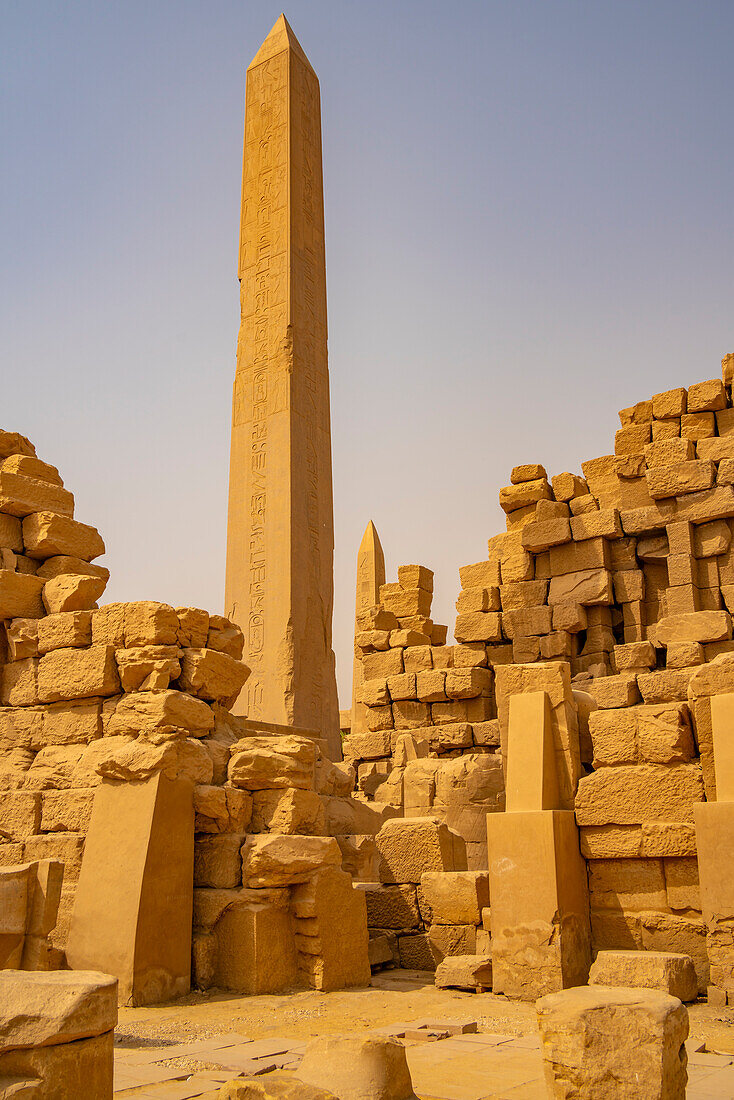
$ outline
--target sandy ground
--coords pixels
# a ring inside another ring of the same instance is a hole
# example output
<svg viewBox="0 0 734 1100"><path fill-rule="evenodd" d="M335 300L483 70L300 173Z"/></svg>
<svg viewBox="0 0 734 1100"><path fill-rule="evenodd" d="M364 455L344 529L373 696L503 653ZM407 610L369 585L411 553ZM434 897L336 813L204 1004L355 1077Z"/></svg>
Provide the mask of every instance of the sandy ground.
<svg viewBox="0 0 734 1100"><path fill-rule="evenodd" d="M480 1031L518 1036L536 1033L535 1005L514 1001L490 993L476 994L436 990L431 975L419 975L414 972L390 971L374 976L372 987L324 994L309 990L286 995L244 996L229 993L193 994L176 1002L151 1007L120 1010L115 1044L129 1048L194 1041L236 1031L249 1038L293 1037L303 1041L327 1034L347 1034L411 1021L465 1018L476 1020ZM726 1044L734 1050L734 1008L713 1009L703 1002L689 1005L691 1039Z"/></svg>

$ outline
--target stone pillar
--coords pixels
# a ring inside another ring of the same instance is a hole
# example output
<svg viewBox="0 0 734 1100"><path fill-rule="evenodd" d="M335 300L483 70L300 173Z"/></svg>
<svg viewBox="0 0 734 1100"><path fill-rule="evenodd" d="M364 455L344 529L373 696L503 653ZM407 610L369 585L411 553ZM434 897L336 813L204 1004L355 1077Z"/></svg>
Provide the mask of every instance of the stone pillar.
<svg viewBox="0 0 734 1100"><path fill-rule="evenodd" d="M365 531L358 551L357 564L355 612L355 652L353 665L352 705L350 734L365 732L365 705L359 700L361 686L363 682L363 662L357 655L356 637L360 630L359 619L366 611L379 603L379 590L386 581L384 555L378 534L371 520Z"/></svg>
<svg viewBox="0 0 734 1100"><path fill-rule="evenodd" d="M707 950L710 966L711 984L708 995L712 1003L734 1002L734 748L734 694L728 693L710 698L716 801L695 803L693 807L695 825L702 910L707 929Z"/></svg>
<svg viewBox="0 0 734 1100"><path fill-rule="evenodd" d="M121 1005L151 1004L186 994L190 987L194 845L193 783L185 779L169 780L159 772L147 780L130 782L103 780L97 789L80 874L66 951L70 968L99 970L118 978Z"/></svg>
<svg viewBox="0 0 734 1100"><path fill-rule="evenodd" d="M244 660L253 671L237 706L251 718L321 730L335 759L341 758L334 656L332 650L333 559L333 519L319 80L282 14L247 70L240 254L241 316L233 397L225 603L227 615L242 628L245 639Z"/></svg>
<svg viewBox="0 0 734 1100"><path fill-rule="evenodd" d="M551 705L546 691L518 694L510 697L507 742L507 812L487 816L491 908L490 913L494 992L526 1000L587 982L590 961L589 905L585 862L580 854L578 830L572 810L561 810Z"/></svg>

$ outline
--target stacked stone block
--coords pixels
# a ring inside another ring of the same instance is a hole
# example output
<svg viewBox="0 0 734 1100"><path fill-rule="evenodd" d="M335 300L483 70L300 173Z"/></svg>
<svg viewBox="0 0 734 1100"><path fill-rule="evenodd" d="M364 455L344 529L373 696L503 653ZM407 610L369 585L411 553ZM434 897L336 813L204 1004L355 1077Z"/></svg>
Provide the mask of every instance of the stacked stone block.
<svg viewBox="0 0 734 1100"><path fill-rule="evenodd" d="M266 725L229 713L250 671L242 662L243 636L236 624L203 610L147 601L97 606L109 574L92 560L105 551L100 534L73 518L73 500L54 468L38 460L30 443L18 434L0 434L0 865L13 867L41 860L63 861L64 880L48 966L62 966L96 790L101 783L145 782L156 776L186 784L194 793L194 979L200 984L264 991L310 984L323 989L369 980L364 900L341 867L342 855L335 834L375 834L384 818L350 797L355 779L350 767L331 764L319 732ZM322 935L325 912L331 904L343 914L341 939ZM77 935L74 951L84 950Z"/></svg>
<svg viewBox="0 0 734 1100"><path fill-rule="evenodd" d="M377 873L380 881L362 883L360 888L365 897L370 938L370 956L373 966L395 965L410 969L435 970L445 957L472 954L489 949L489 890L487 873L467 870L464 844L458 835L437 819L413 817L388 821L376 838L378 854Z"/></svg>
<svg viewBox="0 0 734 1100"><path fill-rule="evenodd" d="M711 715L711 698L730 690L734 669L732 536L734 520L734 356L722 360L722 377L667 391L622 411L613 453L581 463L581 472L550 476L540 463L516 466L500 496L508 530L489 539L487 559L461 568L454 646L431 647L431 671L444 670L443 691L457 670L479 693L462 701L462 722L455 721L457 742L448 744L449 699L420 697L416 675L416 699L428 707L409 730L398 729L385 669L366 663L367 723L376 736L372 745L345 742L357 769L365 798L390 800L403 814L434 812L438 777L454 755L467 761L504 751L507 697L517 691L553 691L550 668L565 666L573 692L573 713L555 715L563 805L575 809L588 870L593 950L641 948L687 953L694 959L700 989L708 983L708 961L698 879L693 809L701 800L716 798Z"/></svg>

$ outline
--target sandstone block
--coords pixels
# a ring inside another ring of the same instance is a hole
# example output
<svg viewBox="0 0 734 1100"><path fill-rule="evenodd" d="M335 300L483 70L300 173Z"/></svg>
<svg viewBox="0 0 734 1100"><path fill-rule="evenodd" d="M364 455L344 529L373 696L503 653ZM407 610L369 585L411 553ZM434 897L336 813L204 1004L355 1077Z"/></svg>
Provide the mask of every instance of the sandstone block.
<svg viewBox="0 0 734 1100"><path fill-rule="evenodd" d="M638 824L653 821L691 822L693 818L693 805L703 800L703 785L700 764L691 763L667 766L648 764L634 766L606 767L580 779L576 796L575 812L578 825Z"/></svg>
<svg viewBox="0 0 734 1100"><path fill-rule="evenodd" d="M167 726L189 731L193 736L202 736L215 727L215 715L206 703L182 692L170 689L165 691L145 691L130 693L104 704L103 717L104 732L108 736L136 734L143 731L164 730Z"/></svg>
<svg viewBox="0 0 734 1100"><path fill-rule="evenodd" d="M585 606L606 605L613 603L612 573L603 569L590 569L551 577L548 600L550 605L573 603Z"/></svg>
<svg viewBox="0 0 734 1100"><path fill-rule="evenodd" d="M500 568L498 559L491 559L464 566L459 569L460 580L463 590L477 587L486 588L497 587L500 583Z"/></svg>
<svg viewBox="0 0 734 1100"><path fill-rule="evenodd" d="M471 668L456 668L447 670L445 676L445 693L451 699L468 699L475 698L490 691L493 679L491 670L477 667Z"/></svg>
<svg viewBox="0 0 734 1100"><path fill-rule="evenodd" d="M420 588L432 593L434 586L434 578L433 571L424 566L411 564L398 567L398 582L403 589L413 589Z"/></svg>
<svg viewBox="0 0 734 1100"><path fill-rule="evenodd" d="M64 612L83 611L96 607L96 602L101 596L106 586L106 581L100 578L75 574L61 574L45 582L43 590L43 603L49 615Z"/></svg>
<svg viewBox="0 0 734 1100"><path fill-rule="evenodd" d="M324 835L326 831L326 824L324 802L315 791L304 790L297 788L288 788L284 790L261 790L253 792L252 832L268 831L286 835Z"/></svg>
<svg viewBox="0 0 734 1100"><path fill-rule="evenodd" d="M515 510L533 505L542 499L551 499L551 490L546 478L543 477L505 487L500 490L499 499L500 506L505 513L511 513Z"/></svg>
<svg viewBox="0 0 734 1100"><path fill-rule="evenodd" d="M0 573L0 619L27 618L37 619L46 614L42 599L43 581L34 575L20 573L2 569Z"/></svg>
<svg viewBox="0 0 734 1100"><path fill-rule="evenodd" d="M19 553L23 553L23 547L21 523L20 519L0 512L0 547Z"/></svg>
<svg viewBox="0 0 734 1100"><path fill-rule="evenodd" d="M680 433L682 437L696 441L713 436L715 432L715 417L713 412L709 411L702 412L691 412L682 415Z"/></svg>
<svg viewBox="0 0 734 1100"><path fill-rule="evenodd" d="M25 517L41 511L54 512L64 517L73 515L74 505L73 495L62 487L45 480L27 476L2 468L0 472L0 509L5 513L18 517Z"/></svg>
<svg viewBox="0 0 734 1100"><path fill-rule="evenodd" d="M691 385L688 389L688 413L696 413L726 409L726 393L722 379L712 379Z"/></svg>
<svg viewBox="0 0 734 1100"><path fill-rule="evenodd" d="M353 1038L320 1038L309 1043L298 1073L299 1080L344 1100L413 1100L414 1093L404 1046L394 1038L376 1038L368 1036Z"/></svg>
<svg viewBox="0 0 734 1100"><path fill-rule="evenodd" d="M91 561L105 552L104 542L95 528L70 518L71 512L50 508L46 510L37 508L23 520L23 539L26 555L41 560L58 556L66 556Z"/></svg>
<svg viewBox="0 0 734 1100"><path fill-rule="evenodd" d="M228 770L229 781L233 786L249 790L292 787L307 790L313 787L317 748L312 740L296 736L250 737L236 743L231 747L231 758Z"/></svg>
<svg viewBox="0 0 734 1100"><path fill-rule="evenodd" d="M656 630L659 643L665 645L686 642L697 642L702 643L719 641L731 637L731 618L727 611L701 611L687 614L665 616L659 620Z"/></svg>
<svg viewBox="0 0 734 1100"><path fill-rule="evenodd" d="M38 667L38 694L41 702L53 702L95 696L111 696L121 690L112 646L94 645L86 649L71 648L54 650L41 658Z"/></svg>
<svg viewBox="0 0 734 1100"><path fill-rule="evenodd" d="M9 654L9 660L13 662L38 656L38 619L18 618L6 622L5 633Z"/></svg>
<svg viewBox="0 0 734 1100"><path fill-rule="evenodd" d="M424 871L461 870L462 855L458 839L446 825L429 818L403 818L390 820L384 824L377 835L376 842L380 860L380 878L382 882L418 884Z"/></svg>
<svg viewBox="0 0 734 1100"><path fill-rule="evenodd" d="M171 682L179 677L181 670L180 658L183 652L176 646L151 646L136 647L131 649L116 649L115 656L123 692L131 692L168 689Z"/></svg>
<svg viewBox="0 0 734 1100"><path fill-rule="evenodd" d="M332 837L285 836L273 835L248 837L242 849L242 880L246 887L281 887L305 882L315 872L328 866L341 867L341 852L337 841Z"/></svg>
<svg viewBox="0 0 734 1100"><path fill-rule="evenodd" d="M500 641L502 636L501 627L501 617L499 613L485 612L463 613L457 616L455 628L455 637L458 643L482 641L486 642L495 642Z"/></svg>
<svg viewBox="0 0 734 1100"><path fill-rule="evenodd" d="M205 887L230 890L240 886L242 882L242 867L241 848L247 837L237 834L197 836L194 851L194 886Z"/></svg>
<svg viewBox="0 0 734 1100"><path fill-rule="evenodd" d="M0 702L4 706L18 707L35 705L39 700L38 691L38 659L29 658L7 664L0 670Z"/></svg>
<svg viewBox="0 0 734 1100"><path fill-rule="evenodd" d="M567 543L571 538L571 528L568 518L560 517L527 523L522 530L522 545L525 550L534 553L540 553L552 547Z"/></svg>
<svg viewBox="0 0 734 1100"><path fill-rule="evenodd" d="M645 475L650 495L654 500L672 497L684 494L700 492L710 488L713 484L715 471L712 461L690 460L684 462L650 468Z"/></svg>
<svg viewBox="0 0 734 1100"><path fill-rule="evenodd" d="M429 872L423 872L420 882L420 892L421 914L426 923L441 925L478 925L481 921L482 909L489 906L489 881L487 872L465 871Z"/></svg>
<svg viewBox="0 0 734 1100"><path fill-rule="evenodd" d="M385 678L390 675L398 674L404 671L403 653L401 649L393 649L385 652L369 653L364 655L363 662L364 681L374 679Z"/></svg>
<svg viewBox="0 0 734 1100"><path fill-rule="evenodd" d="M208 649L184 649L181 664L180 684L183 689L200 698L230 706L234 703L250 673L249 668L241 662L223 653Z"/></svg>
<svg viewBox="0 0 734 1100"><path fill-rule="evenodd" d="M94 788L88 789L64 790L59 791L45 790L42 794L40 829L44 832L68 832L87 833L91 816L94 794Z"/></svg>
<svg viewBox="0 0 734 1100"><path fill-rule="evenodd" d="M458 955L445 957L436 968L435 985L441 989L453 988L471 991L489 990L492 986L492 960L490 954Z"/></svg>
<svg viewBox="0 0 734 1100"><path fill-rule="evenodd" d="M547 473L545 468L539 463L528 463L516 466L512 469L510 479L512 485L517 485L526 482L543 479L547 479Z"/></svg>
<svg viewBox="0 0 734 1100"><path fill-rule="evenodd" d="M91 645L91 613L87 611L70 611L57 614L50 614L38 620L38 651L42 655L56 649L76 648Z"/></svg>
<svg viewBox="0 0 734 1100"><path fill-rule="evenodd" d="M411 884L384 885L379 883L366 883L358 887L364 895L366 903L368 928L407 930L419 927L421 920L416 897L416 887Z"/></svg>
<svg viewBox="0 0 734 1100"><path fill-rule="evenodd" d="M175 611L178 619L177 644L182 647L197 648L206 648L210 625L210 617L208 612L198 608L176 607ZM216 648L215 645L208 648Z"/></svg>
<svg viewBox="0 0 734 1100"><path fill-rule="evenodd" d="M677 437L677 432L675 438L659 439L646 446L644 450L644 456L648 467L668 466L691 460L695 457L695 447L692 440Z"/></svg>
<svg viewBox="0 0 734 1100"><path fill-rule="evenodd" d="M204 645L209 649L226 654L237 661L241 660L244 646L244 636L241 629L227 618L222 616L209 616L209 629L207 639Z"/></svg>
<svg viewBox="0 0 734 1100"><path fill-rule="evenodd" d="M0 971L0 1049L5 1055L8 1051L52 1047L111 1032L117 1023L117 980L106 975L87 971L57 971L47 972Z"/></svg>
<svg viewBox="0 0 734 1100"><path fill-rule="evenodd" d="M380 587L380 603L387 611L391 612L399 619L416 615L429 616L432 600L431 593L422 588L406 589L397 584L385 584Z"/></svg>
<svg viewBox="0 0 734 1100"><path fill-rule="evenodd" d="M92 564L78 557L66 555L57 555L37 563L36 575L46 581L62 574L76 574L97 577L106 581L109 581L110 571L105 567ZM27 560L35 561L32 557Z"/></svg>
<svg viewBox="0 0 734 1100"><path fill-rule="evenodd" d="M4 840L17 841L23 841L32 835L37 834L40 828L41 812L41 795L35 791L4 791L0 800L0 834Z"/></svg>
<svg viewBox="0 0 734 1100"><path fill-rule="evenodd" d="M662 419L679 417L687 412L687 392L684 388L680 387L654 395L652 399L652 408L654 419Z"/></svg>
<svg viewBox="0 0 734 1100"><path fill-rule="evenodd" d="M684 1100L687 1080L685 1041L688 1035L688 1014L678 999L656 990L618 988L594 985L569 989L543 997L537 1004L547 1087L552 1097L619 1095L633 1097L637 1100Z"/></svg>

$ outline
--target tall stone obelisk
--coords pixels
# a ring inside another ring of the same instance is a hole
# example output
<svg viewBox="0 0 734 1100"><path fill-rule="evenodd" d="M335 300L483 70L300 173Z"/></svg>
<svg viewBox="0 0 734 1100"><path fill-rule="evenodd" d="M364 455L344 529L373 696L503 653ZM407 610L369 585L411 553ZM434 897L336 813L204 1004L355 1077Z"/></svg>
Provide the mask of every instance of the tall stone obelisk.
<svg viewBox="0 0 734 1100"><path fill-rule="evenodd" d="M355 611L355 638L360 629L359 618L370 608L378 604L380 586L385 583L385 564L383 550L374 524L371 520L366 527L358 552L357 565ZM357 656L355 643L355 655L353 665L352 701L351 718L351 733L362 733L365 728L365 707L359 698L363 677L363 663Z"/></svg>
<svg viewBox="0 0 734 1100"><path fill-rule="evenodd" d="M250 718L321 730L336 759L340 758L339 720L332 639L333 569L333 516L319 80L285 18L281 15L247 70L239 267L241 315L233 398L225 604L226 614L239 624L245 635L244 661L253 669L239 704Z"/></svg>

